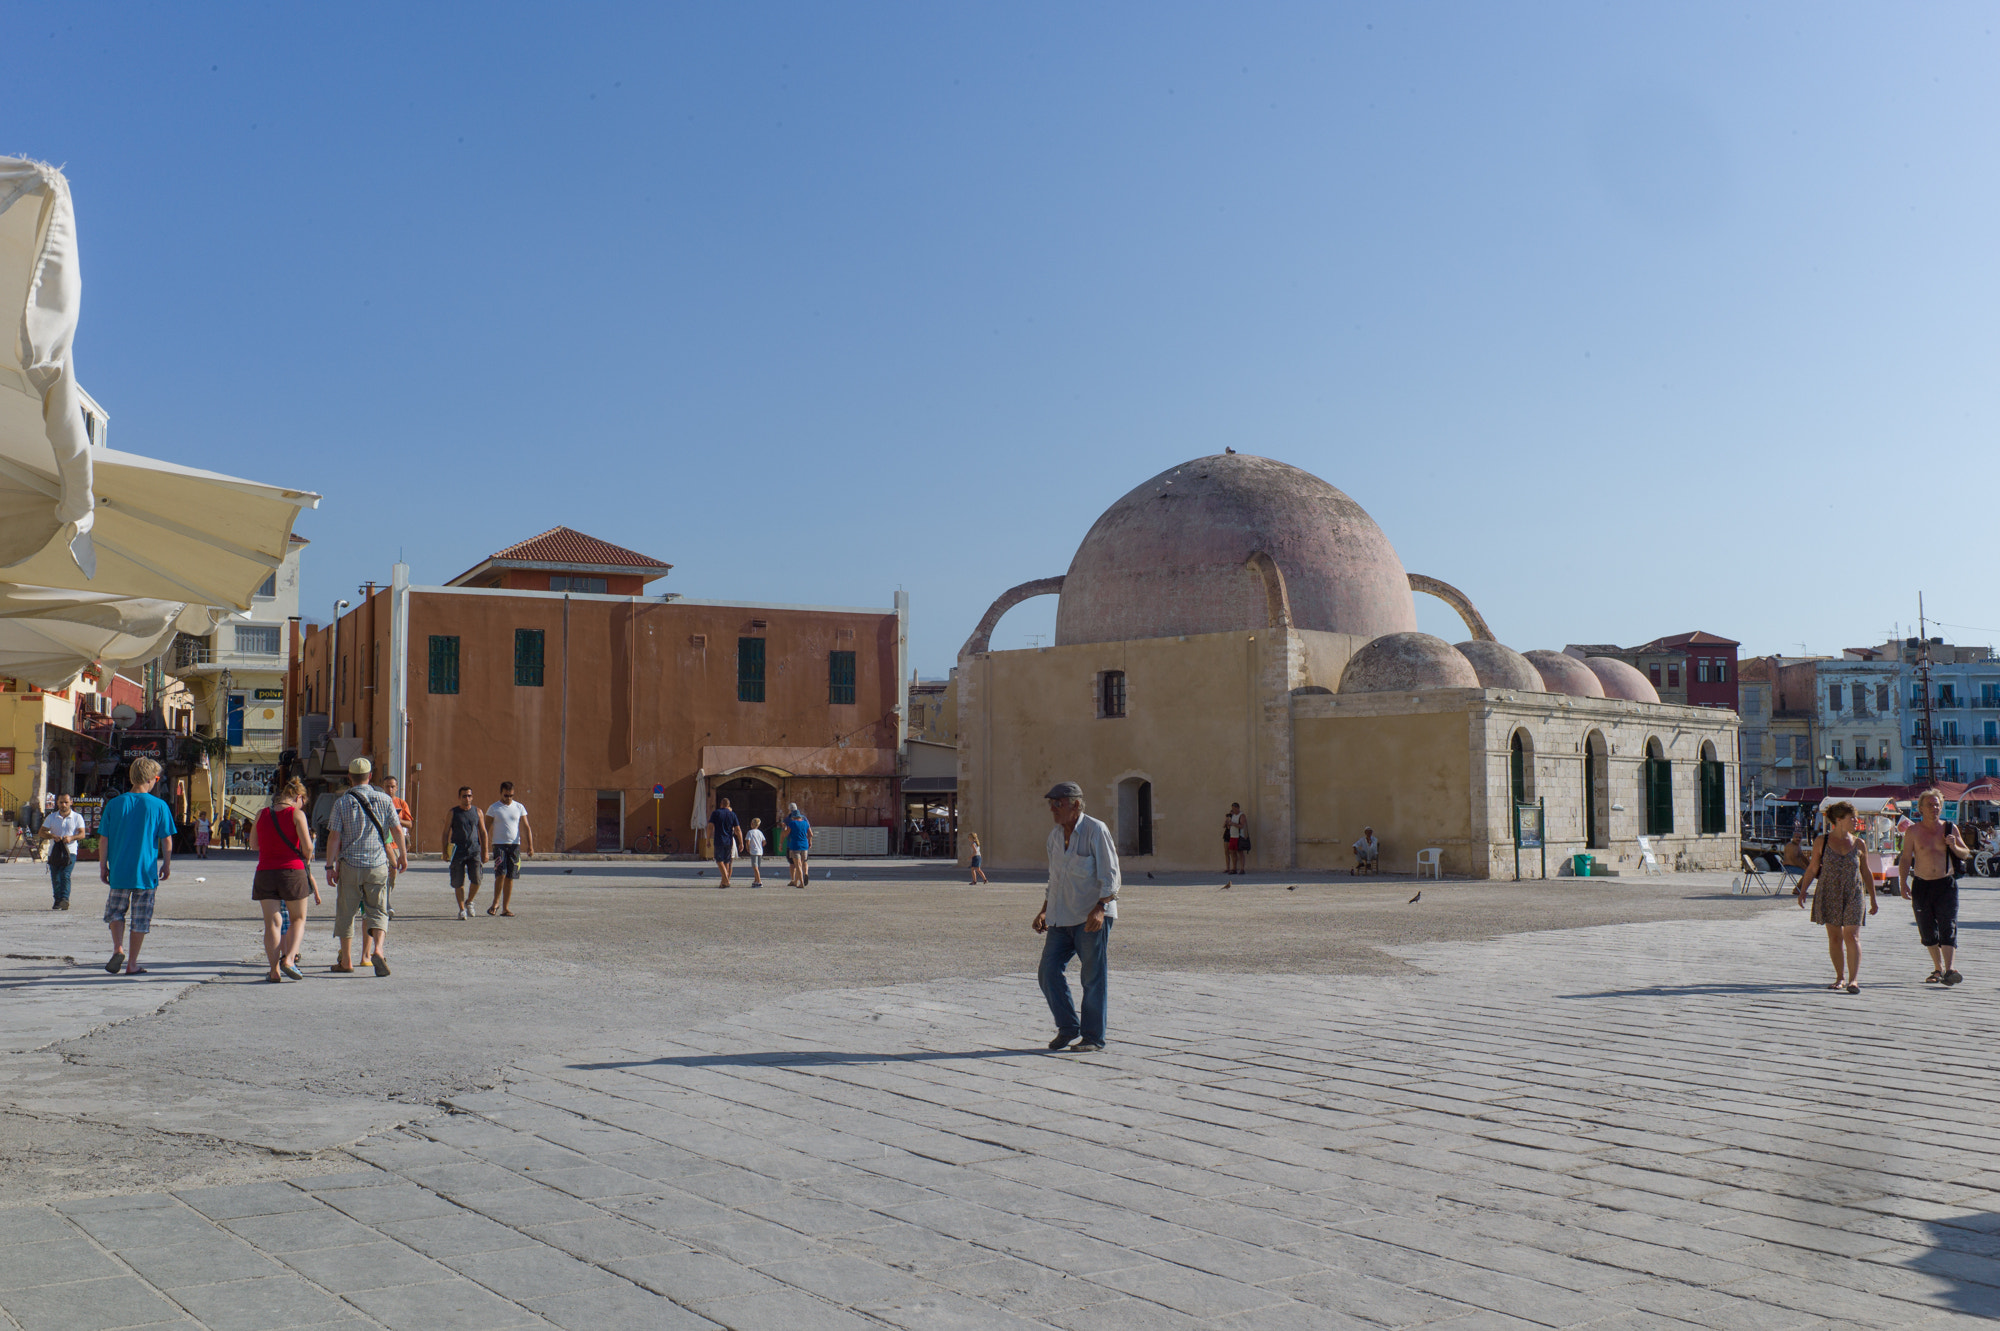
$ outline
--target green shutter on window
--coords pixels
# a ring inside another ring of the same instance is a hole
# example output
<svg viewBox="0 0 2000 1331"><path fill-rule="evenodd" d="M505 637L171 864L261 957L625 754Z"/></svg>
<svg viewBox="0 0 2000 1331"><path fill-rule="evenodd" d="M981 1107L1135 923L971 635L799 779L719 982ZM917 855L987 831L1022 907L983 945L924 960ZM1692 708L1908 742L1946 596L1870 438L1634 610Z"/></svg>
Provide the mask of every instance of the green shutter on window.
<svg viewBox="0 0 2000 1331"><path fill-rule="evenodd" d="M514 673L516 686L542 687L544 682L544 653L545 631L536 629L517 629L515 634L514 657Z"/></svg>
<svg viewBox="0 0 2000 1331"><path fill-rule="evenodd" d="M1704 834L1719 834L1727 831L1727 816L1725 791L1726 775L1724 765L1718 760L1703 760L1700 767L1701 790L1701 829Z"/></svg>
<svg viewBox="0 0 2000 1331"><path fill-rule="evenodd" d="M765 639L753 637L740 637L738 647L738 701L753 702L761 703L765 701Z"/></svg>
<svg viewBox="0 0 2000 1331"><path fill-rule="evenodd" d="M457 694L459 690L459 637L432 635L429 639L429 694Z"/></svg>
<svg viewBox="0 0 2000 1331"><path fill-rule="evenodd" d="M1666 834L1674 831L1673 798L1670 761L1664 758L1648 758L1645 762L1647 828L1648 834Z"/></svg>
<svg viewBox="0 0 2000 1331"><path fill-rule="evenodd" d="M856 702L856 653L852 651L831 651L829 655L829 704L850 705Z"/></svg>

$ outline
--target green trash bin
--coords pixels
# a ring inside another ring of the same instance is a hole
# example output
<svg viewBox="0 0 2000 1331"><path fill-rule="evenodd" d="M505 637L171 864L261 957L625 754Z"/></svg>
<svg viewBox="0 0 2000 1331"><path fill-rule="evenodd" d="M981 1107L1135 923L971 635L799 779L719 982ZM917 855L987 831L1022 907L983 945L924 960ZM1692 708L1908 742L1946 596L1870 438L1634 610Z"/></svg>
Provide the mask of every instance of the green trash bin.
<svg viewBox="0 0 2000 1331"><path fill-rule="evenodd" d="M1580 853L1572 856L1572 872L1575 877L1587 877L1592 875L1593 857L1586 853Z"/></svg>

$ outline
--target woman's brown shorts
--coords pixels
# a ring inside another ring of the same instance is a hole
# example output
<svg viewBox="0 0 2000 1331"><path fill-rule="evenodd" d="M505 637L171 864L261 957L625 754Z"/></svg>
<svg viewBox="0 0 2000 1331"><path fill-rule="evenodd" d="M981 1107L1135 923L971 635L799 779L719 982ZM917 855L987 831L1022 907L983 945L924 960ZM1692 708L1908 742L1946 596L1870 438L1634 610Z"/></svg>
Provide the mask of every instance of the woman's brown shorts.
<svg viewBox="0 0 2000 1331"><path fill-rule="evenodd" d="M270 900L295 901L306 898L312 894L312 882L307 869L294 869L256 870L253 879L252 901Z"/></svg>

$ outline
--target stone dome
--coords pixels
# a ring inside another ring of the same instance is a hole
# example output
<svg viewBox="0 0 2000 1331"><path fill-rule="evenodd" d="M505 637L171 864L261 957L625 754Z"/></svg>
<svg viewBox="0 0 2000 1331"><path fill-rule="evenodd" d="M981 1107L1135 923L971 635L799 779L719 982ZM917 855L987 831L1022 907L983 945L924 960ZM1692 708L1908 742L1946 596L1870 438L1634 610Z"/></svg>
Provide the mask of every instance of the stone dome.
<svg viewBox="0 0 2000 1331"><path fill-rule="evenodd" d="M1055 640L1060 645L1261 629L1271 623L1263 577L1245 563L1260 552L1267 553L1283 575L1294 627L1368 637L1415 631L1415 607L1406 572L1385 534L1351 497L1306 471L1272 459L1242 453L1202 457L1160 474L1127 493L1100 516L1077 549L1060 593Z"/></svg>
<svg viewBox="0 0 2000 1331"><path fill-rule="evenodd" d="M1480 687L1480 680L1471 662L1443 639L1415 631L1395 633L1376 638L1353 655L1342 672L1339 693L1346 694L1381 692L1417 692L1435 689Z"/></svg>
<svg viewBox="0 0 2000 1331"><path fill-rule="evenodd" d="M1607 692L1598 677L1583 661L1560 652L1533 650L1523 654L1540 675L1546 692L1581 697L1605 697Z"/></svg>
<svg viewBox="0 0 2000 1331"><path fill-rule="evenodd" d="M1536 692L1548 692L1538 671L1523 655L1495 641L1473 640L1456 644L1456 650L1470 662L1483 688Z"/></svg>
<svg viewBox="0 0 2000 1331"><path fill-rule="evenodd" d="M1656 690L1644 674L1628 663L1612 657L1591 656L1584 659L1584 664L1596 675L1602 686L1606 697L1655 704L1661 701Z"/></svg>

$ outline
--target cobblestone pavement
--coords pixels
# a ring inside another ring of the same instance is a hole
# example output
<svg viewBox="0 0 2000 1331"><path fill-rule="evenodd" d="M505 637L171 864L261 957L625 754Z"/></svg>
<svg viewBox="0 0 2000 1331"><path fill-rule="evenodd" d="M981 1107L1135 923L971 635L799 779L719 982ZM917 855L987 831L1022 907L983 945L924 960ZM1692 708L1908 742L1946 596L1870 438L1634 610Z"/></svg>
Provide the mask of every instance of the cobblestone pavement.
<svg viewBox="0 0 2000 1331"><path fill-rule="evenodd" d="M1823 936L1786 907L1731 921L1630 924L1399 949L1422 969L1417 978L1114 974L1111 1049L1093 1056L1044 1053L1046 1014L1028 976L807 993L672 1034L609 1029L603 1047L522 1063L502 1088L458 1097L448 1114L355 1146L353 1172L233 1186L58 1202L0 1210L0 1310L25 1331L126 1327L655 1328L1138 1328L1974 1326L2000 1313L2000 1074L1990 1056L2000 1005L1982 953L2000 916L1994 891L1967 890L1967 984L1933 988L1899 901L1867 929L1863 994L1827 993Z"/></svg>

